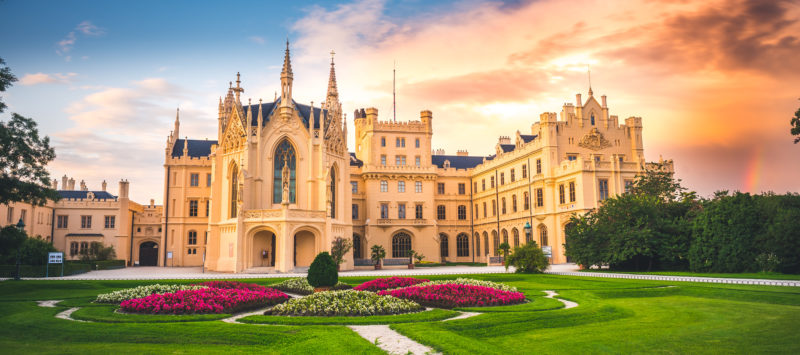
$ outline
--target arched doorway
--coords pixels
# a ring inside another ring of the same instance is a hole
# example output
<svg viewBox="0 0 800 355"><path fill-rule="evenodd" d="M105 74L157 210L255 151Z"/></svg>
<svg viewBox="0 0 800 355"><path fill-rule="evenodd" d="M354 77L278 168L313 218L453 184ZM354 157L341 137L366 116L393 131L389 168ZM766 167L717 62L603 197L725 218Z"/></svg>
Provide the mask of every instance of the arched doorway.
<svg viewBox="0 0 800 355"><path fill-rule="evenodd" d="M295 234L294 243L294 266L299 267L306 267L310 266L316 256L315 237L313 233L309 231L300 231Z"/></svg>
<svg viewBox="0 0 800 355"><path fill-rule="evenodd" d="M270 267L275 265L275 245L276 241L274 233L267 231L258 231L253 237L253 241L249 268L250 267Z"/></svg>
<svg viewBox="0 0 800 355"><path fill-rule="evenodd" d="M154 242L145 242L140 244L139 251L139 266L157 266L158 260L158 245Z"/></svg>

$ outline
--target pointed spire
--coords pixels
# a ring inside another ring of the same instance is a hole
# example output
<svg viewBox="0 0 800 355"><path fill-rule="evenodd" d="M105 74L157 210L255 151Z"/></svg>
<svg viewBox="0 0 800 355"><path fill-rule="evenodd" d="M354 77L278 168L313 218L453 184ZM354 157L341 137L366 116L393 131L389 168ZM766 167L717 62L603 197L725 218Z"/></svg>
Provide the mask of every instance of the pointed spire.
<svg viewBox="0 0 800 355"><path fill-rule="evenodd" d="M338 92L336 80L334 57L335 53L333 50L330 52L331 56L331 66L330 70L328 88L327 95L328 101L329 106L332 102L332 98L338 99Z"/></svg>
<svg viewBox="0 0 800 355"><path fill-rule="evenodd" d="M260 131L262 124L263 120L262 111L262 99L259 99L259 105L257 121L258 123L258 128Z"/></svg>
<svg viewBox="0 0 800 355"><path fill-rule="evenodd" d="M593 97L593 91L591 85L591 71L589 66L587 63L587 72L589 85L589 89L588 93L590 97Z"/></svg>
<svg viewBox="0 0 800 355"><path fill-rule="evenodd" d="M241 73L237 72L236 77L237 77L236 82L237 84L235 88L232 88L233 92L235 92L235 94L236 102L240 102L240 94L244 92L244 90L241 86L240 74Z"/></svg>
<svg viewBox="0 0 800 355"><path fill-rule="evenodd" d="M293 76L291 68L289 45L288 37L287 39L286 46L284 63L283 68L281 75L281 107L293 107L292 100L292 86Z"/></svg>
<svg viewBox="0 0 800 355"><path fill-rule="evenodd" d="M180 137L179 136L179 129L180 125L179 118L179 108L177 108L176 111L176 116L174 124L174 131L173 131L176 138Z"/></svg>
<svg viewBox="0 0 800 355"><path fill-rule="evenodd" d="M183 156L187 156L188 154L188 137L189 136L185 137L183 151Z"/></svg>
<svg viewBox="0 0 800 355"><path fill-rule="evenodd" d="M289 42L287 37L286 45L284 62L281 76L282 78L285 76L290 78L292 77L292 73L290 57Z"/></svg>

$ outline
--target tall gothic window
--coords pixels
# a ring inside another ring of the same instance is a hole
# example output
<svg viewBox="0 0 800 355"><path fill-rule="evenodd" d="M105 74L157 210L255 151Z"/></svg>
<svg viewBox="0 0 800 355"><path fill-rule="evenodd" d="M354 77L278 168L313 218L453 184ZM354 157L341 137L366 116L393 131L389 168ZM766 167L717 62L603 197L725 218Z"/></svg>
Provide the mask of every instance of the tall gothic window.
<svg viewBox="0 0 800 355"><path fill-rule="evenodd" d="M231 183L230 188L230 218L235 218L237 215L238 191L238 168L235 164L231 170L231 174L230 179Z"/></svg>
<svg viewBox="0 0 800 355"><path fill-rule="evenodd" d="M331 171L331 192L331 219L336 218L336 177L335 170L332 166Z"/></svg>
<svg viewBox="0 0 800 355"><path fill-rule="evenodd" d="M444 234L440 234L440 256L443 257L448 257L449 255L449 245L448 236Z"/></svg>
<svg viewBox="0 0 800 355"><path fill-rule="evenodd" d="M353 256L355 259L359 259L363 258L362 251L361 239L359 235L355 234L353 236Z"/></svg>
<svg viewBox="0 0 800 355"><path fill-rule="evenodd" d="M296 156L294 148L286 138L278 146L274 155L274 176L273 203L282 203L284 177L284 165L287 170L289 203L296 203Z"/></svg>
<svg viewBox="0 0 800 355"><path fill-rule="evenodd" d="M392 258L406 258L410 257L411 245L411 237L407 234L402 232L395 235L392 239Z"/></svg>
<svg viewBox="0 0 800 355"><path fill-rule="evenodd" d="M457 236L456 242L457 244L457 256L460 257L464 257L469 256L469 240L468 235L462 233Z"/></svg>

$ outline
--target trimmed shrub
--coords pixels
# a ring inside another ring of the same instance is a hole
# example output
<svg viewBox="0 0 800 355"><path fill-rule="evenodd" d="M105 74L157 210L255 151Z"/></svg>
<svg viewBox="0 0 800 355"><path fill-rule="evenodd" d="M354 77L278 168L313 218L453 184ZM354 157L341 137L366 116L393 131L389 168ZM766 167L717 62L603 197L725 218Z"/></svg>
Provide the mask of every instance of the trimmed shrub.
<svg viewBox="0 0 800 355"><path fill-rule="evenodd" d="M417 286L406 287L394 290L386 290L378 292L378 295L387 295L400 298L412 300L424 306L443 308L449 308L469 306L494 306L515 304L525 302L525 295L519 292L510 292L482 286L447 284L441 285Z"/></svg>
<svg viewBox="0 0 800 355"><path fill-rule="evenodd" d="M398 288L410 286L431 281L427 279L420 279L405 277L390 277L388 278L381 278L369 281L355 287L354 290L361 291L369 291L376 292L382 290Z"/></svg>
<svg viewBox="0 0 800 355"><path fill-rule="evenodd" d="M314 287L331 287L336 285L338 281L338 267L331 256L328 252L323 252L318 254L310 266L309 269L307 278L310 285Z"/></svg>
<svg viewBox="0 0 800 355"><path fill-rule="evenodd" d="M349 290L347 291L330 291L316 293L307 297L292 299L285 303L277 305L264 314L300 316L357 316L390 315L422 311L425 308L413 301L386 296L379 296L374 293Z"/></svg>
<svg viewBox="0 0 800 355"><path fill-rule="evenodd" d="M542 273L549 265L547 258L535 242L532 242L519 247L514 248L514 252L504 260L506 269L510 266L514 266L516 269L515 273Z"/></svg>

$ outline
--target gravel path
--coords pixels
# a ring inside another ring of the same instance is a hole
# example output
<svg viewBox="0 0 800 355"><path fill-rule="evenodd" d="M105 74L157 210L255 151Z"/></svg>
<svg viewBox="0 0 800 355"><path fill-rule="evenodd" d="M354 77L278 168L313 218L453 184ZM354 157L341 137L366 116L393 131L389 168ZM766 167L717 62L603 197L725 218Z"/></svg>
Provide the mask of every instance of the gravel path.
<svg viewBox="0 0 800 355"><path fill-rule="evenodd" d="M565 309L568 309L573 308L578 306L578 304L574 302L558 298L554 298L557 300L561 302L565 305ZM544 292L548 295L544 297L547 298L553 298L558 295L558 293L554 291L550 290L544 290Z"/></svg>
<svg viewBox="0 0 800 355"><path fill-rule="evenodd" d="M36 301L39 307L56 307L56 304L62 301L60 300L47 300L43 301Z"/></svg>
<svg viewBox="0 0 800 355"><path fill-rule="evenodd" d="M390 354L413 354L417 355L434 354L440 354L434 352L432 348L423 345L393 330L387 325L367 325L363 326L347 326L361 336Z"/></svg>
<svg viewBox="0 0 800 355"><path fill-rule="evenodd" d="M79 307L73 307L57 314L55 317L58 318L72 321L81 322L87 322L89 321L79 320L71 318L71 314L80 309Z"/></svg>
<svg viewBox="0 0 800 355"><path fill-rule="evenodd" d="M483 313L473 312L461 312L461 314L457 316L450 318L442 320L443 322L445 321L449 321L468 318L482 314Z"/></svg>

